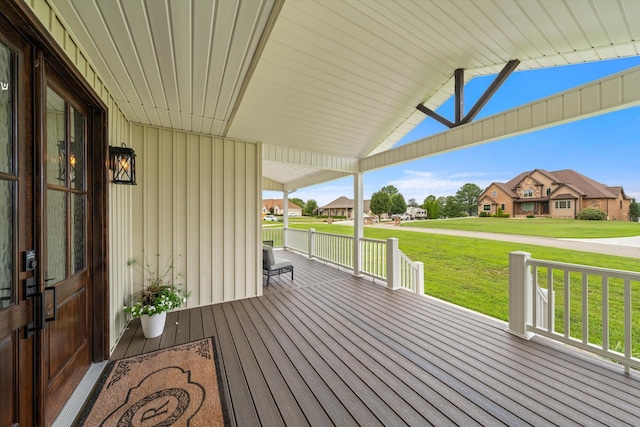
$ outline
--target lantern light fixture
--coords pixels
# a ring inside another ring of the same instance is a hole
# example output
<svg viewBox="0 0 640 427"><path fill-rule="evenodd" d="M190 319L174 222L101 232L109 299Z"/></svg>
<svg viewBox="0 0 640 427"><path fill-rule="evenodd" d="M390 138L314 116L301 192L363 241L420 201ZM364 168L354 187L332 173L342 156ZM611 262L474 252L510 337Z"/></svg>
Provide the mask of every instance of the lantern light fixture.
<svg viewBox="0 0 640 427"><path fill-rule="evenodd" d="M116 184L121 184L136 185L135 164L135 151L131 148L127 147L123 142L121 147L113 146L109 146L110 168L113 174L112 177L112 182Z"/></svg>

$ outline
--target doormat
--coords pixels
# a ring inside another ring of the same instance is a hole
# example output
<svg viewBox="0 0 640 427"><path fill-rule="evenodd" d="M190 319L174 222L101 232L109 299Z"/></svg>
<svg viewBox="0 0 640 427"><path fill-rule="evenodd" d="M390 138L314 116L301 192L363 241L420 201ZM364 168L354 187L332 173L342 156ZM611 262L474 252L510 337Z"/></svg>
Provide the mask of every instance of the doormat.
<svg viewBox="0 0 640 427"><path fill-rule="evenodd" d="M216 355L214 338L209 338L169 348L110 362L76 424L80 426L225 426L230 425L225 406L224 392Z"/></svg>

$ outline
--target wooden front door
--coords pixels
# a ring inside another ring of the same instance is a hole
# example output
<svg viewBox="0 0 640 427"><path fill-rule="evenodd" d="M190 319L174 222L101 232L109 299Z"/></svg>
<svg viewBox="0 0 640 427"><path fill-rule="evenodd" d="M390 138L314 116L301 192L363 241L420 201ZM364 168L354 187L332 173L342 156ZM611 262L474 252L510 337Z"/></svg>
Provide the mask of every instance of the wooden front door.
<svg viewBox="0 0 640 427"><path fill-rule="evenodd" d="M23 131L32 127L31 86L32 50L26 40L14 33L5 32L6 22L0 15L0 426L32 425L36 422L32 408L35 404L35 384L37 374L35 358L38 344L35 312L42 302L42 294L37 294L37 265L31 251L35 249L34 230L34 198L33 187L34 179L33 160L34 146L32 133Z"/></svg>
<svg viewBox="0 0 640 427"><path fill-rule="evenodd" d="M87 242L91 239L87 212L89 197L86 178L90 176L87 163L88 128L91 110L49 66L45 67L46 77L44 124L44 190L42 195L43 205L43 268L46 296L46 325L44 332L43 365L46 407L45 412L46 426L51 423L72 393L91 363L92 357L91 289Z"/></svg>
<svg viewBox="0 0 640 427"><path fill-rule="evenodd" d="M55 419L91 364L108 357L106 247L106 109L66 62L56 47L39 38L29 17L13 7L20 4L0 1L0 97L0 427L31 426L49 426Z"/></svg>

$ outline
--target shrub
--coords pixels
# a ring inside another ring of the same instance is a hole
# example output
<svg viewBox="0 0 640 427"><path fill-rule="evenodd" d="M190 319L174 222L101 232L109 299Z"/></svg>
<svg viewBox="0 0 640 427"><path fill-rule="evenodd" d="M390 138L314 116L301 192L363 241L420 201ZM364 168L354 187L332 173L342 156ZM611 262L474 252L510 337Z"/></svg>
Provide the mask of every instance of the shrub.
<svg viewBox="0 0 640 427"><path fill-rule="evenodd" d="M508 213L503 213L502 216L504 218L509 218L510 216L510 214Z"/></svg>
<svg viewBox="0 0 640 427"><path fill-rule="evenodd" d="M532 214L528 215L527 214L527 218L535 218L535 215L530 215Z"/></svg>
<svg viewBox="0 0 640 427"><path fill-rule="evenodd" d="M479 213L479 217L489 217L491 216L489 212L487 212L483 211Z"/></svg>
<svg viewBox="0 0 640 427"><path fill-rule="evenodd" d="M583 220L605 220L607 216L605 212L601 210L596 208L589 207L582 210L578 213L577 218Z"/></svg>

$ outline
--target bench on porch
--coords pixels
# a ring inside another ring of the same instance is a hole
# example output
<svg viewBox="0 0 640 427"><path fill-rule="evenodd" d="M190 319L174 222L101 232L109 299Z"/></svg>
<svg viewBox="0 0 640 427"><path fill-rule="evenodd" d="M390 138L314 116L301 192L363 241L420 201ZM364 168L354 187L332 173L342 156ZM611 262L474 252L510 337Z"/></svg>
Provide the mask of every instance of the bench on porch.
<svg viewBox="0 0 640 427"><path fill-rule="evenodd" d="M291 272L291 278L293 281L293 266L291 261L279 258L274 256L273 252L273 248L269 245L263 245L263 274L267 274L267 288L269 285L269 281L271 276L275 275L279 275L287 272Z"/></svg>

